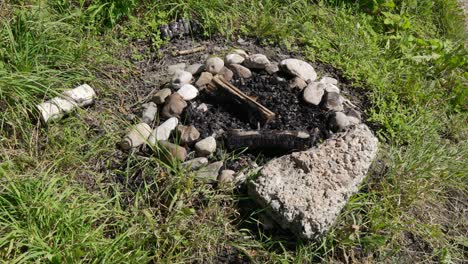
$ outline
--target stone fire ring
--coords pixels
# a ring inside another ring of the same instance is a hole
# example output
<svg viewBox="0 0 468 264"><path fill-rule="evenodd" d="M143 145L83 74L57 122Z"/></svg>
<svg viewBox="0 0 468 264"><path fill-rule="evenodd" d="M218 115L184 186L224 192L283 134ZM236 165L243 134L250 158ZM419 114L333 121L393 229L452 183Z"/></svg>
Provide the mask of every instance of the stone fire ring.
<svg viewBox="0 0 468 264"><path fill-rule="evenodd" d="M185 143L194 144L197 154L204 161L197 160L202 168L196 174L201 177L222 181L227 174L219 171L223 164L219 161L207 165L208 159L216 149L215 136L199 139L200 134L195 127L187 127L179 124L179 117L189 101L198 96L198 92L205 89L212 79L218 76L228 82L234 77L247 79L252 76L251 71L260 71L272 74L281 71L291 76L290 85L295 88L301 89L303 101L331 112L330 126L336 133L319 145L306 150L275 158L264 165L257 178L249 183L249 193L261 206L265 207L270 216L284 228L289 229L299 237L307 239L314 239L324 234L332 225L352 194L356 192L360 184L365 177L377 152L378 141L369 128L360 121L360 111L340 94L337 80L324 76L320 81L316 81L317 75L314 69L309 63L296 59L286 59L279 63L270 62L264 54L248 55L245 51L237 50L226 56L225 60L215 57L208 58L204 64L196 64L186 67L184 63L170 66L169 71L172 75L172 89L178 91L173 94L170 88L162 89L154 96L149 108L143 113L143 123L139 124L125 139L123 146L127 149L137 147L146 141L169 149L172 154L183 162L188 154L184 146L168 142L170 134L176 129L189 130ZM163 118L170 118L152 131L150 127L157 112L156 104L161 105ZM193 87L194 76L199 76Z"/></svg>

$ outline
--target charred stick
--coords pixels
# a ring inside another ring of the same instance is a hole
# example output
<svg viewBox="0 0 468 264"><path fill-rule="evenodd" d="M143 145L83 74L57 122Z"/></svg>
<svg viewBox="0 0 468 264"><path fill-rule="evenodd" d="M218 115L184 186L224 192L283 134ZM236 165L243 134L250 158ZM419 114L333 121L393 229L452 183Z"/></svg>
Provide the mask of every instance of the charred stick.
<svg viewBox="0 0 468 264"><path fill-rule="evenodd" d="M295 150L303 150L311 146L313 139L307 131L296 131L286 130L282 131L278 130L246 130L236 129L228 131L226 139L227 147L232 150L236 149L247 148L254 151L268 150L272 150L285 152Z"/></svg>
<svg viewBox="0 0 468 264"><path fill-rule="evenodd" d="M259 122L263 124L269 122L275 118L275 113L274 113L264 106L257 102L255 100L244 93L236 87L221 77L215 76L212 80L207 86L207 92L215 97L224 97L225 102L238 106L238 111L246 110L249 117L249 121L255 125Z"/></svg>

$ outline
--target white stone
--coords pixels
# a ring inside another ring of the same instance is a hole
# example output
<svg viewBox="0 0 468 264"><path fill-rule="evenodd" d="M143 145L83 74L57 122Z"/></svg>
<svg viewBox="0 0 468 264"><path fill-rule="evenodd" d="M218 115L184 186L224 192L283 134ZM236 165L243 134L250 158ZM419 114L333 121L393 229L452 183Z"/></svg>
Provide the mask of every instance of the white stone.
<svg viewBox="0 0 468 264"><path fill-rule="evenodd" d="M293 75L301 78L306 81L315 81L317 76L317 75L313 67L308 63L304 61L296 59L286 59L280 62L280 67L286 72Z"/></svg>
<svg viewBox="0 0 468 264"><path fill-rule="evenodd" d="M187 84L183 86L176 92L181 95L184 100L188 101L193 99L197 97L198 95L198 89L194 86L190 84Z"/></svg>
<svg viewBox="0 0 468 264"><path fill-rule="evenodd" d="M228 54L225 58L225 62L227 65L234 64L241 64L245 59L244 57L238 54Z"/></svg>
<svg viewBox="0 0 468 264"><path fill-rule="evenodd" d="M303 99L308 103L315 105L319 105L325 92L324 86L326 86L322 83L314 82L312 82L304 89L303 94Z"/></svg>
<svg viewBox="0 0 468 264"><path fill-rule="evenodd" d="M320 81L320 82L325 83L329 83L335 85L339 84L338 83L338 80L334 78L325 76L326 77L322 77Z"/></svg>
<svg viewBox="0 0 468 264"><path fill-rule="evenodd" d="M217 74L222 70L224 66L224 62L221 58L217 57L211 57L207 59L205 63L205 70L213 74Z"/></svg>
<svg viewBox="0 0 468 264"><path fill-rule="evenodd" d="M154 144L159 141L167 141L169 138L171 134L176 128L178 124L178 119L175 117L171 117L162 124L156 128L154 130L151 137L150 136L149 143Z"/></svg>
<svg viewBox="0 0 468 264"><path fill-rule="evenodd" d="M328 93L334 92L339 94L340 93L340 89L336 86L333 84L328 83L324 83L325 85L325 91Z"/></svg>
<svg viewBox="0 0 468 264"><path fill-rule="evenodd" d="M250 56L249 56L243 63L245 67L252 69L265 69L270 63L270 62L266 56L262 54L254 54Z"/></svg>
<svg viewBox="0 0 468 264"><path fill-rule="evenodd" d="M216 141L214 137L208 137L196 143L195 146L196 152L201 156L207 156L211 154L216 151Z"/></svg>
<svg viewBox="0 0 468 264"><path fill-rule="evenodd" d="M172 87L175 89L179 89L186 84L189 84L191 81L193 76L192 75L192 74L186 71L179 71L175 73L172 79Z"/></svg>

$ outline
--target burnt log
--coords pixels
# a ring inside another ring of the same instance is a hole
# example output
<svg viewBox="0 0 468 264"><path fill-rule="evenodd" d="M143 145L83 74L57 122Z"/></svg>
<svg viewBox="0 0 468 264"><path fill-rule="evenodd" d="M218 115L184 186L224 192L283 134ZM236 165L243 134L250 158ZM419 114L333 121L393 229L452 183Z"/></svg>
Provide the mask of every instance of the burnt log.
<svg viewBox="0 0 468 264"><path fill-rule="evenodd" d="M315 141L315 137L311 137L309 133L305 131L296 131L286 130L282 131L278 130L247 130L235 129L227 132L226 139L225 138L227 149L233 150L246 148L250 151L257 152L261 151L267 154L275 154L293 151L296 151L308 149Z"/></svg>
<svg viewBox="0 0 468 264"><path fill-rule="evenodd" d="M271 121L275 118L275 113L259 103L255 101L255 99L247 95L239 89L230 83L220 76L215 76L207 86L206 92L219 102L230 105L232 109L235 109L237 115L247 115L249 122L254 125L267 123Z"/></svg>

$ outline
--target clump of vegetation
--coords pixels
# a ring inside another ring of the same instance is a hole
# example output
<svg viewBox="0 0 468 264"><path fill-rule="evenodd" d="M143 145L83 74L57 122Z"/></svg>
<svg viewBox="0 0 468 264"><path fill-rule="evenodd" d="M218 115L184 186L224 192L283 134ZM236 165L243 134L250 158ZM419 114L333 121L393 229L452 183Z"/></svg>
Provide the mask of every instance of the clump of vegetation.
<svg viewBox="0 0 468 264"><path fill-rule="evenodd" d="M217 262L219 256L234 248L248 259L260 262L362 261L423 262L462 262L466 257L466 225L463 214L466 209L467 141L466 37L462 17L455 0L442 0L304 1L259 0L255 1L200 0L124 1L72 1L53 0L49 1L10 1L0 4L0 232L0 257L8 262L193 262ZM81 113L45 128L30 121L35 114L33 105L85 81L97 88L103 101L128 91L119 84L133 73L133 66L118 55L122 49L131 48L136 40L146 40L155 54L163 43L158 30L159 25L183 17L194 18L200 22L207 37L218 34L231 40L238 36L257 37L265 44L280 44L292 50L301 50L309 59L329 63L338 68L358 87L366 89L371 106L367 114L381 138L381 159L387 168L377 170L359 193L353 197L334 228L319 241L291 244L288 239L273 237L257 229L242 228L256 224L257 212L241 219L236 204L245 202L246 197L236 197L227 191L219 191L198 183L188 174L175 165L165 164L154 158L142 160L136 156L129 157L123 166L112 166L119 161L114 145L127 122L109 109L98 112Z"/></svg>

